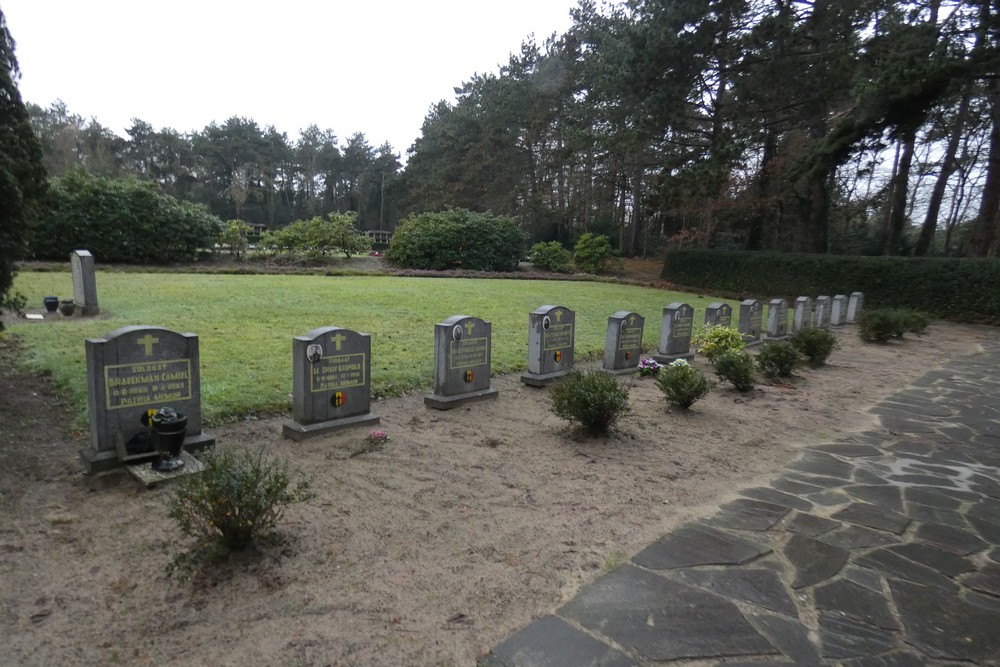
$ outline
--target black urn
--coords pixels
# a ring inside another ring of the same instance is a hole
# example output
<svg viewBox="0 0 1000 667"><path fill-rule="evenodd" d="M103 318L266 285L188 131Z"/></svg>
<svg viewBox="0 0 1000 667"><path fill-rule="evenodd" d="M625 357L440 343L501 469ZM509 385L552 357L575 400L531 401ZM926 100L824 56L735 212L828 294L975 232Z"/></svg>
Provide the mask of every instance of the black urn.
<svg viewBox="0 0 1000 667"><path fill-rule="evenodd" d="M184 443L187 420L186 416L175 412L172 408L164 407L157 411L151 418L153 444L159 454L159 459L152 464L153 470L160 472L173 472L184 466L184 462L180 455Z"/></svg>

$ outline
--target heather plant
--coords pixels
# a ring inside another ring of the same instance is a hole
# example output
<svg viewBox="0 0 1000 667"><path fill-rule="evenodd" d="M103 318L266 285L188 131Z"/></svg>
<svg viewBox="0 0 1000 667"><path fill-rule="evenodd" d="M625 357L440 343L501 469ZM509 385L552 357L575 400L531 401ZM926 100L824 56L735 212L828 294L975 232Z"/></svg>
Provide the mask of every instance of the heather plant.
<svg viewBox="0 0 1000 667"><path fill-rule="evenodd" d="M550 394L552 402L552 409L555 415L568 421L578 423L592 434L607 433L620 417L630 412L628 388L604 371L596 370L586 372L574 371L557 381L552 387Z"/></svg>
<svg viewBox="0 0 1000 667"><path fill-rule="evenodd" d="M800 355L796 347L790 342L782 341L767 344L757 355L757 366L766 377L789 377L800 360Z"/></svg>
<svg viewBox="0 0 1000 667"><path fill-rule="evenodd" d="M754 359L746 350L730 350L717 355L713 361L713 365L716 373L720 379L730 382L738 391L745 392L754 388L756 384L756 375Z"/></svg>
<svg viewBox="0 0 1000 667"><path fill-rule="evenodd" d="M746 342L738 330L733 327L707 325L698 330L692 338L692 342L697 348L698 352L706 357L710 362L714 362L717 357L726 352L743 350L746 346Z"/></svg>
<svg viewBox="0 0 1000 667"><path fill-rule="evenodd" d="M823 328L807 328L793 335L790 342L805 359L809 366L815 368L823 366L835 347L836 341L835 335Z"/></svg>
<svg viewBox="0 0 1000 667"><path fill-rule="evenodd" d="M662 368L657 375L656 382L668 402L683 409L687 409L696 402L708 394L710 390L710 383L702 371L690 365L687 361L681 359L670 363Z"/></svg>

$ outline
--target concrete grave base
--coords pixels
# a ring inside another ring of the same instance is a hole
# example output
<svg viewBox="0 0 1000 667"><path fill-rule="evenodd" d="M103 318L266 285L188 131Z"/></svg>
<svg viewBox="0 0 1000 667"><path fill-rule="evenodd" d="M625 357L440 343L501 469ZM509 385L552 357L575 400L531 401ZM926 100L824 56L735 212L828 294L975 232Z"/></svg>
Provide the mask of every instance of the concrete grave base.
<svg viewBox="0 0 1000 667"><path fill-rule="evenodd" d="M546 386L555 380L566 376L569 371L557 371L552 373L538 374L527 372L521 375L520 379L523 384L534 387L542 387Z"/></svg>
<svg viewBox="0 0 1000 667"><path fill-rule="evenodd" d="M81 452L81 459L85 466L87 474L94 474L119 468L123 466L151 461L159 456L155 451L127 457L124 461L116 450L106 450L100 451L89 449ZM186 436L183 445L183 451L192 453L202 451L215 446L217 438L207 433L203 432L199 434Z"/></svg>
<svg viewBox="0 0 1000 667"><path fill-rule="evenodd" d="M500 391L494 388L478 391L452 396L431 395L425 396L424 401L426 407L441 410L450 410L468 403L496 399Z"/></svg>
<svg viewBox="0 0 1000 667"><path fill-rule="evenodd" d="M689 361L695 357L695 353L686 353L688 354L666 355L654 354L650 357L655 361L662 364L668 364L677 360L682 360Z"/></svg>
<svg viewBox="0 0 1000 667"><path fill-rule="evenodd" d="M151 488L159 484L171 481L188 475L200 473L205 470L205 464L187 451L182 451L181 456L185 465L177 470L166 473L153 470L152 463L147 463L125 466L129 473L138 480L143 483L146 488Z"/></svg>
<svg viewBox="0 0 1000 667"><path fill-rule="evenodd" d="M778 342L787 341L792 337L788 335L782 336L775 336L777 337L766 336L763 340L764 343L771 342Z"/></svg>
<svg viewBox="0 0 1000 667"><path fill-rule="evenodd" d="M602 368L603 371L611 375L615 376L619 376L633 374L640 372L638 366L634 367L620 369L616 369Z"/></svg>
<svg viewBox="0 0 1000 667"><path fill-rule="evenodd" d="M380 418L370 413L334 420L325 421L306 425L290 420L283 421L282 434L289 439L299 442L330 433L363 426L377 426L380 422Z"/></svg>

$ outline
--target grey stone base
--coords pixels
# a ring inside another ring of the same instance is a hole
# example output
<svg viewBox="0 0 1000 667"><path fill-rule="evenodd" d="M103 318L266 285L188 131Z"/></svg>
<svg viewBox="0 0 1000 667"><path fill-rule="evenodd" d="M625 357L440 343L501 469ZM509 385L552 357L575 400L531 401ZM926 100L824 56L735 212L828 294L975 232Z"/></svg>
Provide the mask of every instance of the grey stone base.
<svg viewBox="0 0 1000 667"><path fill-rule="evenodd" d="M81 451L81 459L86 469L86 474L93 474L110 471L128 465L149 462L158 458L158 453L152 452L145 454L129 456L127 461L120 458L116 449L101 451L87 450ZM199 434L186 436L183 446L183 451L195 453L214 447L216 443L216 437L203 432Z"/></svg>
<svg viewBox="0 0 1000 667"><path fill-rule="evenodd" d="M499 393L497 389L491 388L489 389L452 396L429 395L424 398L425 406L435 409L442 410L449 410L460 406L469 403L487 400L496 399Z"/></svg>
<svg viewBox="0 0 1000 667"><path fill-rule="evenodd" d="M526 385L536 387L543 387L549 384L553 381L565 376L570 372L567 370L544 374L538 374L527 372L521 375L520 381Z"/></svg>
<svg viewBox="0 0 1000 667"><path fill-rule="evenodd" d="M746 347L749 348L755 347L763 344L764 341L760 339L756 340L746 342Z"/></svg>
<svg viewBox="0 0 1000 667"><path fill-rule="evenodd" d="M374 426L380 424L380 418L369 412L362 415L304 425L291 420L283 421L282 434L286 437L298 442L341 430L363 426Z"/></svg>
<svg viewBox="0 0 1000 667"><path fill-rule="evenodd" d="M688 361L694 358L695 354L690 352L685 354L667 355L654 354L650 357L655 361L662 364L668 364L677 360L683 360Z"/></svg>
<svg viewBox="0 0 1000 667"><path fill-rule="evenodd" d="M792 337L789 335L782 336L772 337L769 336L764 339L764 343L775 342L780 342L787 341Z"/></svg>
<svg viewBox="0 0 1000 667"><path fill-rule="evenodd" d="M602 368L603 371L611 375L618 376L623 375L634 374L639 372L638 366L633 367L622 369L614 369Z"/></svg>
<svg viewBox="0 0 1000 667"><path fill-rule="evenodd" d="M188 475L199 473L205 470L205 465L189 452L183 451L181 455L185 465L177 470L169 473L164 473L153 470L152 463L146 463L126 466L127 471L134 477L144 484L147 489L159 484L172 481Z"/></svg>

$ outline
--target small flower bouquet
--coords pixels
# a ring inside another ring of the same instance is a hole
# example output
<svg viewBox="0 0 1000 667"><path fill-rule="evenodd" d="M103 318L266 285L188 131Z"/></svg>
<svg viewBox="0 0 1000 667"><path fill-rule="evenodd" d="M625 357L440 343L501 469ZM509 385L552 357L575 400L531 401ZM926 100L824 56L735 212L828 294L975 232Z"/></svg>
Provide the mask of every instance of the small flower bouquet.
<svg viewBox="0 0 1000 667"><path fill-rule="evenodd" d="M372 445L382 445L390 440L388 433L382 430L375 429L371 431L365 438L366 442Z"/></svg>
<svg viewBox="0 0 1000 667"><path fill-rule="evenodd" d="M638 367L640 376L645 377L656 376L663 365L651 358L647 357L641 359Z"/></svg>

